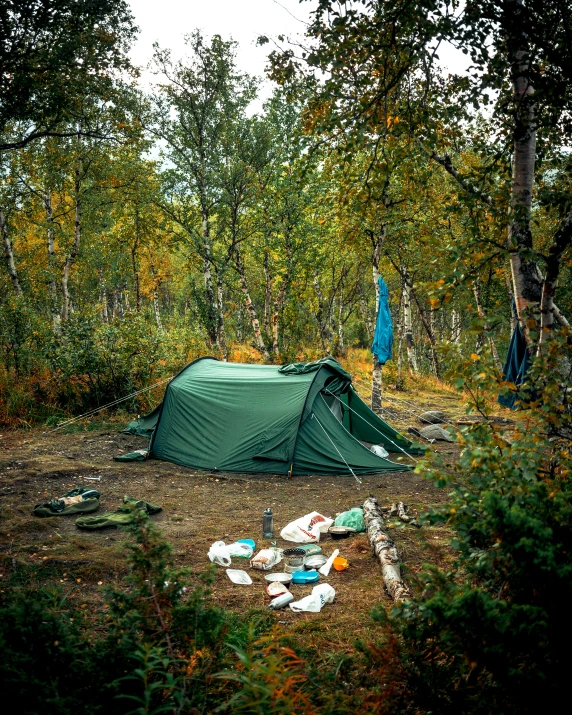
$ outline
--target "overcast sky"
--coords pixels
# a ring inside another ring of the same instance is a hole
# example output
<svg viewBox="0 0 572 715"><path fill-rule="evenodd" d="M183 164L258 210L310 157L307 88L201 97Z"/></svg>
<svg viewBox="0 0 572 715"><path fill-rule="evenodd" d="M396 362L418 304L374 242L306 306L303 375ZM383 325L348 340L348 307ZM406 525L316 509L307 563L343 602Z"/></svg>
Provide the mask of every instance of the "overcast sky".
<svg viewBox="0 0 572 715"><path fill-rule="evenodd" d="M140 35L131 52L132 61L138 66L145 66L151 58L155 41L163 48L171 48L174 60L179 59L185 54L184 36L199 27L208 37L218 33L225 39L231 38L240 43L236 59L240 70L263 77L269 46L256 47L256 38L261 35L275 36L282 34L294 37L304 33L304 23L308 21L312 9L316 4L315 0L300 2L296 0L129 0L136 22L140 29ZM457 71L467 66L467 58L450 47L441 47L440 55L442 64ZM262 95L270 94L270 86L268 82ZM143 78L144 82L152 81L152 77L146 73Z"/></svg>
<svg viewBox="0 0 572 715"><path fill-rule="evenodd" d="M262 78L270 45L256 47L256 41L259 35L276 36L280 34L291 36L301 35L315 1L300 3L296 0L209 0L129 0L136 22L140 29L140 35L131 52L132 61L138 66L145 66L151 58L155 41L163 48L170 48L174 59L180 59L185 53L184 36L199 27L208 37L218 33L225 39L231 38L238 42L237 61L240 70ZM144 81L153 81L149 74L144 74ZM264 95L271 93L268 82Z"/></svg>

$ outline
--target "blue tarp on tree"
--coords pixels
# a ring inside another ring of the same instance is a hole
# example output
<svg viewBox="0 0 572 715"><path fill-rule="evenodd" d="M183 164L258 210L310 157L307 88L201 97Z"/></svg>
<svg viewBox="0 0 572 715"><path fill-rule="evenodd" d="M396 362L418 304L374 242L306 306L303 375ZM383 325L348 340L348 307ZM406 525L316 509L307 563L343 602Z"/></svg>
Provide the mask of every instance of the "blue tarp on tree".
<svg viewBox="0 0 572 715"><path fill-rule="evenodd" d="M393 336L392 321L388 301L389 297L388 288L383 278L379 277L378 281L379 291L379 306L376 326L372 348L372 352L377 358L381 365L385 364L392 356Z"/></svg>
<svg viewBox="0 0 572 715"><path fill-rule="evenodd" d="M512 335L505 364L503 368L503 379L507 382L513 383L519 389L525 381L527 372L531 363L530 354L520 325L518 321ZM511 409L517 409L519 398L516 391L503 395L499 395L498 402L502 405Z"/></svg>

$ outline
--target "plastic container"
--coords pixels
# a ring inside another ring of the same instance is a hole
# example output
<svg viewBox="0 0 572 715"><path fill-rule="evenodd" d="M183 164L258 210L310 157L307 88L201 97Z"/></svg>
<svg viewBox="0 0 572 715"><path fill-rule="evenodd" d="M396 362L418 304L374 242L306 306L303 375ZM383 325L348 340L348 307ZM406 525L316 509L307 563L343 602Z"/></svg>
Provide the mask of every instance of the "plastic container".
<svg viewBox="0 0 572 715"><path fill-rule="evenodd" d="M348 538L351 533L355 533L355 529L352 529L348 527L342 526L333 526L335 527L330 527L329 532L333 540Z"/></svg>
<svg viewBox="0 0 572 715"><path fill-rule="evenodd" d="M229 578L234 584L243 585L248 585L252 584L252 580L247 572L242 570L232 569L226 569L226 572Z"/></svg>
<svg viewBox="0 0 572 715"><path fill-rule="evenodd" d="M271 509L267 508L263 515L263 529L262 527L263 534L263 538L268 539L274 538L274 530L273 513Z"/></svg>
<svg viewBox="0 0 572 715"><path fill-rule="evenodd" d="M316 544L301 544L296 548L302 549L306 554L306 556L314 555L323 553L321 547Z"/></svg>
<svg viewBox="0 0 572 715"><path fill-rule="evenodd" d="M305 571L297 572L292 574L292 583L299 584L304 584L313 583L319 580L319 573L314 570L312 571Z"/></svg>
<svg viewBox="0 0 572 715"><path fill-rule="evenodd" d="M256 545L254 540L252 539L247 538L245 539L239 539L235 542L238 543L242 543L246 544L251 547L253 553L256 549Z"/></svg>
<svg viewBox="0 0 572 715"><path fill-rule="evenodd" d="M292 580L292 575L288 573L282 572L278 572L265 575L265 580L269 583L277 582L284 584L288 589Z"/></svg>
<svg viewBox="0 0 572 715"><path fill-rule="evenodd" d="M323 554L314 554L316 555L306 556L304 563L304 568L307 570L314 570L318 569L327 562L327 557Z"/></svg>
<svg viewBox="0 0 572 715"><path fill-rule="evenodd" d="M339 556L334 559L333 564L333 568L337 571L342 571L348 568L349 564L349 562L344 558Z"/></svg>

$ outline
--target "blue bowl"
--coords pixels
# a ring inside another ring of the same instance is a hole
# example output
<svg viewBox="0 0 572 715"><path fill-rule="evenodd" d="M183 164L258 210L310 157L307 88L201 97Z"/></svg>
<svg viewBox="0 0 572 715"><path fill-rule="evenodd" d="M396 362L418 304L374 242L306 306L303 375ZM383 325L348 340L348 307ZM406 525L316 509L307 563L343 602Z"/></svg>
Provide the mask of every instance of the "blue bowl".
<svg viewBox="0 0 572 715"><path fill-rule="evenodd" d="M314 570L304 571L294 572L292 575L292 583L299 584L304 584L311 583L315 582L319 580L319 575L318 571Z"/></svg>

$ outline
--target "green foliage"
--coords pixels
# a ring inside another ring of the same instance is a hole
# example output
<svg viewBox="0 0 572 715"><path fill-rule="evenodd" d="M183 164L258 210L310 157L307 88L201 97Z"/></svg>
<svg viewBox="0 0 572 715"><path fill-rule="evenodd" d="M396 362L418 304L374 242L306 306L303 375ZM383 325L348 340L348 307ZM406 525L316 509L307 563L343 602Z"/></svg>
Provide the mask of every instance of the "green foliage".
<svg viewBox="0 0 572 715"><path fill-rule="evenodd" d="M2 5L0 17L3 41L0 47L0 65L3 69L0 85L0 131L4 135L0 148L5 149L23 145L36 138L62 133L61 122L75 122L81 114L86 95L96 95L108 101L113 71L130 66L125 53L136 32L127 2L106 0L9 0Z"/></svg>
<svg viewBox="0 0 572 715"><path fill-rule="evenodd" d="M76 711L114 714L211 711L228 696L228 689L221 691L222 681L214 677L219 670L233 666L235 651L244 648L267 627L267 620L258 618L255 625L249 625L248 619L238 619L210 602L211 572L196 578L187 570L175 567L171 548L145 514L134 510L131 523L125 527L131 538L127 544L127 575L121 585L104 591L105 603L102 612L92 613L79 609L60 591L38 590L33 587L33 575L21 569L12 576L11 589L4 588L0 596L0 645L3 655L0 665L0 686L7 702L18 702L23 712L65 715ZM260 673L266 667L265 652L258 652L252 666ZM285 657L280 648L281 655L275 666L295 667L293 656ZM293 696L298 679L289 682L289 697Z"/></svg>
<svg viewBox="0 0 572 715"><path fill-rule="evenodd" d="M472 391L474 408L486 418L460 434L461 456L452 473L435 461L423 465L436 485L450 489L448 504L425 515L428 523L444 523L455 532L451 545L457 554L453 566L446 574L428 567L421 577L422 595L393 609L389 622L393 632L401 635L401 662L416 705L436 713L534 712L562 701L565 691L569 644L572 633L569 605L572 594L572 456L569 450L572 424L568 393L571 383L569 371L562 375L562 353L570 347L566 331L550 342L542 355L536 358L529 381L537 399L524 404L508 437L488 418L490 393L481 386L499 384L478 359L468 365L459 381Z"/></svg>
<svg viewBox="0 0 572 715"><path fill-rule="evenodd" d="M239 669L235 671L222 673L219 677L238 684L239 688L232 698L218 709L223 712L244 713L263 715L270 713L277 715L309 714L316 712L304 685L308 677L304 673L304 663L293 650L283 644L284 637L276 630L270 634L257 638L252 627L249 632L249 639L246 647L234 647L240 664Z"/></svg>

